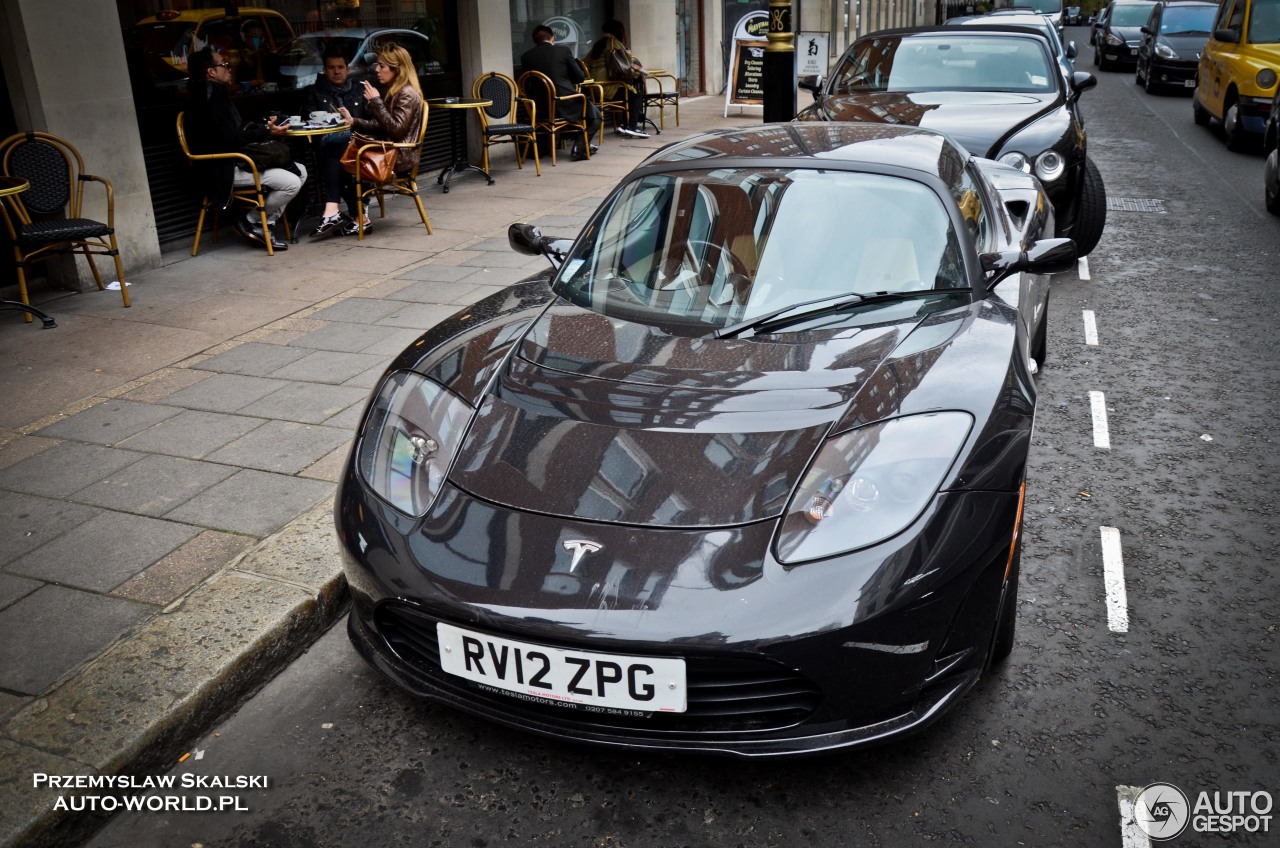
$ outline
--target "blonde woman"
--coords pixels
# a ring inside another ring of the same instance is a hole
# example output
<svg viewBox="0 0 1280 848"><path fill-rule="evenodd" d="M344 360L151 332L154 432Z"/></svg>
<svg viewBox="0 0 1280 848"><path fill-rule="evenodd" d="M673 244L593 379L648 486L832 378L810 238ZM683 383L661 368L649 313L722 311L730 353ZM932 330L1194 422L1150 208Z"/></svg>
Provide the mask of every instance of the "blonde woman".
<svg viewBox="0 0 1280 848"><path fill-rule="evenodd" d="M400 143L417 141L425 105L415 67L408 52L393 42L388 42L379 48L372 68L380 84L387 91L383 96L367 79L363 83L367 118L354 118L344 106L338 110L343 120L357 132L375 138ZM396 167L397 172L410 170L418 162L420 149L416 146L397 150ZM370 224L365 214L364 230L367 235L370 229ZM357 226L353 221L348 228L352 234L356 232Z"/></svg>

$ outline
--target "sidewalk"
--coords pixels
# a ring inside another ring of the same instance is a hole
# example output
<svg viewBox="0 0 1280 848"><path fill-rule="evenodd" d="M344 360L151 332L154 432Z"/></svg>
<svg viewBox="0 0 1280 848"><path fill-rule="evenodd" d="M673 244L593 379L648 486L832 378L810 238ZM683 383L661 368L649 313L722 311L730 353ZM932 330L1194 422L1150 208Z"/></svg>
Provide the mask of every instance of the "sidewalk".
<svg viewBox="0 0 1280 848"><path fill-rule="evenodd" d="M652 150L705 129L759 122L759 110L733 108L725 120L722 97L683 100L679 129L668 109L666 131L645 141L607 136L595 159L517 170L509 147L491 150L494 187L471 174L454 180L447 195L424 175L424 201L435 234L428 237L410 200L394 197L363 243L352 237L300 243L271 258L226 232L217 245L206 236L194 259L188 242L173 246L162 268L130 279L133 308L122 309L118 292L35 292L59 327L46 331L14 314L0 315L3 406L0 410L0 762L0 846L74 843L93 822L53 809L60 791L33 787L33 774L142 775L173 765L185 744L288 662L340 616L346 598L331 517L332 493L368 393L393 355L428 328L464 305L547 266L545 258L516 255L506 244L506 226L519 220L538 224L546 234L574 235L615 182Z"/></svg>

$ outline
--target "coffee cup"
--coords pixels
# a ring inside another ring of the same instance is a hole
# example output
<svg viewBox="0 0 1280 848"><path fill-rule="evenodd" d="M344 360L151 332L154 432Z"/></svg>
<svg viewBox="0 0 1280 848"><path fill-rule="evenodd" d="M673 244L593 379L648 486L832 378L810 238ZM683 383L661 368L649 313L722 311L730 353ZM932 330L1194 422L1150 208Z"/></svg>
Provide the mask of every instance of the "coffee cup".
<svg viewBox="0 0 1280 848"><path fill-rule="evenodd" d="M314 123L323 123L328 120L330 113L323 111L314 111L309 114L310 120Z"/></svg>
<svg viewBox="0 0 1280 848"><path fill-rule="evenodd" d="M287 121L291 126L297 127L302 124L302 120L301 116L297 115L288 116Z"/></svg>

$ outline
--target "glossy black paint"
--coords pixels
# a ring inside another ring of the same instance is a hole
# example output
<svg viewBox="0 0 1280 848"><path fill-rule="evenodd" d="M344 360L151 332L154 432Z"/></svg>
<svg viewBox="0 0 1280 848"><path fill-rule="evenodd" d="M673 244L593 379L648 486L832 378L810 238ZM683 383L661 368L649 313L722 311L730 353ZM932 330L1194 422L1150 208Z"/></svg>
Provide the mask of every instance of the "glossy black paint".
<svg viewBox="0 0 1280 848"><path fill-rule="evenodd" d="M1280 215L1280 91L1273 99L1270 112L1264 128L1263 141L1263 151L1265 159L1263 180L1264 184L1264 202L1267 209L1273 214Z"/></svg>
<svg viewBox="0 0 1280 848"><path fill-rule="evenodd" d="M1131 7L1122 10L1122 18L1124 13L1132 13L1132 7L1140 7L1148 10L1155 4L1150 0L1112 0L1107 9L1106 20L1098 26L1094 36L1094 65L1103 71L1114 67L1131 68L1136 66L1138 49L1142 36L1141 23L1123 24L1116 21L1116 7ZM1123 46L1108 43L1108 35L1123 40Z"/></svg>
<svg viewBox="0 0 1280 848"><path fill-rule="evenodd" d="M972 169L993 216L994 254L1006 257L988 279L973 244L966 247L975 294L940 310L887 321L853 315L840 325L723 339L672 335L650 325L607 318L555 296L551 271L491 295L424 333L388 369L428 375L477 410L439 497L420 520L400 513L368 489L350 461L341 481L334 511L353 603L348 632L362 656L405 690L526 731L599 744L749 756L801 754L884 741L926 726L970 688L987 665L1010 569L1036 397L1026 353L1039 303L1024 280L988 287L994 275L1017 267L1042 271L1062 264L1064 244L1041 238L1054 218L1033 180L1009 168L971 162L942 136L918 130L868 125L795 124L723 131L682 142L656 153L628 177L709 162L908 172L923 182L953 180L952 167ZM795 690L788 710L618 717L490 692L445 673L431 660L437 621L537 644L632 655L682 657L692 669L735 667L770 670ZM876 422L944 410L964 411L974 423L940 490L907 528L883 542L825 559L790 565L776 559L775 536L792 491L825 438ZM603 546L574 569L563 543L587 538ZM621 449L632 471L621 489L612 453ZM549 238L521 227L516 241L540 249ZM587 501L582 494L606 489L612 499Z"/></svg>
<svg viewBox="0 0 1280 848"><path fill-rule="evenodd" d="M1211 13L1208 26L1212 26L1212 11L1218 7L1214 3L1191 0L1158 0L1152 8L1150 18L1142 28L1136 63L1136 79L1148 92L1165 86L1189 90L1194 87L1200 56L1208 39L1209 32L1185 32L1161 33L1165 11L1172 3L1180 9L1202 8ZM1176 54L1176 59L1157 55L1157 45L1164 45Z"/></svg>
<svg viewBox="0 0 1280 848"><path fill-rule="evenodd" d="M854 42L837 63L822 94L796 116L799 121L853 121L911 125L946 133L975 155L994 159L1014 150L1030 157L1053 148L1068 163L1063 176L1044 186L1054 207L1058 235L1071 237L1078 215L1087 157L1087 137L1078 102L1081 93L1097 84L1092 75L1077 71L1071 79L1057 79L1052 93L945 90L947 91L835 93L835 85L841 65L848 62L868 39L897 36L924 39L947 39L957 33L954 27L917 27L879 31ZM969 24L963 26L965 37L984 32L995 38L1023 37L1033 39L1052 64L1061 65L1041 33L1026 28Z"/></svg>

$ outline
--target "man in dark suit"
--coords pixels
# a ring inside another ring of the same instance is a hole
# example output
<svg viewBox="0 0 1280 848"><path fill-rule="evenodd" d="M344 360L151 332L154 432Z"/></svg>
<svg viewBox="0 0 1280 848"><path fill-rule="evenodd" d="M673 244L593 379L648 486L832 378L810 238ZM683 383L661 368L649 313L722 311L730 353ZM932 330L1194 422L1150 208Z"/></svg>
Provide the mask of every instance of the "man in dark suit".
<svg viewBox="0 0 1280 848"><path fill-rule="evenodd" d="M578 93L577 85L586 79L586 75L568 47L555 45L554 32L545 25L538 25L533 31L534 47L523 54L521 61L522 69L539 71L551 79L556 89L557 97ZM584 101L575 99L558 105L558 116L574 122L581 120ZM601 117L598 107L585 101L587 134L588 139L594 137L600 129ZM580 141L575 141L571 156L575 160L587 158ZM599 147L592 143L589 150L594 154Z"/></svg>

